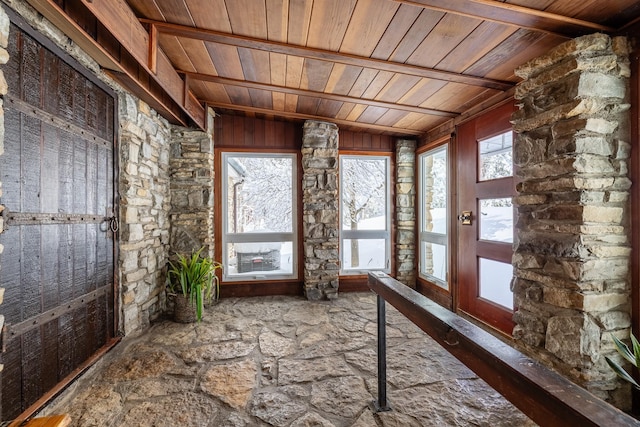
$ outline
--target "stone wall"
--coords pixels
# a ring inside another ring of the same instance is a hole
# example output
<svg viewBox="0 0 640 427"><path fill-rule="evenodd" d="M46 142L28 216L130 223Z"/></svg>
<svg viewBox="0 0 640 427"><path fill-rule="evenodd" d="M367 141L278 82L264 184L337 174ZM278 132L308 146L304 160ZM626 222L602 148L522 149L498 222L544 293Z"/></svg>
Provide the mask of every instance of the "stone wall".
<svg viewBox="0 0 640 427"><path fill-rule="evenodd" d="M396 263L396 279L412 288L416 287L416 264L415 260L416 248L416 236L415 232L416 220L415 204L416 194L416 177L415 160L416 142L412 140L396 140L396 166L395 170L396 190L395 196L396 242L395 251Z"/></svg>
<svg viewBox="0 0 640 427"><path fill-rule="evenodd" d="M332 299L337 297L338 289L339 261L339 222L338 211L339 207L338 178L338 127L334 124L316 121L306 121L303 128L302 157L303 178L302 183L303 203L304 291L309 300Z"/></svg>
<svg viewBox="0 0 640 427"><path fill-rule="evenodd" d="M147 327L150 321L160 314L165 305L164 288L169 239L169 224L168 215L170 204L169 181L169 145L171 128L167 121L150 108L147 104L123 93L120 97L120 178L118 183L120 195L120 255L119 259L122 323L125 334Z"/></svg>
<svg viewBox="0 0 640 427"><path fill-rule="evenodd" d="M170 245L172 253L178 253L187 254L204 247L204 255L214 258L213 223L213 195L214 157L212 136L206 132L178 127L173 127L171 135L170 176L171 208L170 215L171 231Z"/></svg>
<svg viewBox="0 0 640 427"><path fill-rule="evenodd" d="M517 86L516 99L520 109L512 116L515 132L514 157L521 183L517 186L517 238L513 260L515 271L513 286L516 307L514 335L520 347L535 355L596 394L625 409L630 405L629 388L620 384L605 362L604 355L617 357L610 336L628 338L630 327L630 223L628 202L630 183L628 176L629 161L628 46L625 39L596 34L570 41L517 69L516 74L525 80Z"/></svg>

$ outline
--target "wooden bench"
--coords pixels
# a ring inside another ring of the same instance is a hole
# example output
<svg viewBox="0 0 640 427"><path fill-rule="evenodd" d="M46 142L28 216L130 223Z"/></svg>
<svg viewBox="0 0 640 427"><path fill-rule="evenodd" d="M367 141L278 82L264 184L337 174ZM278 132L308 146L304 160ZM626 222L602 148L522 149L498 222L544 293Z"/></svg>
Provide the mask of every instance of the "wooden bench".
<svg viewBox="0 0 640 427"><path fill-rule="evenodd" d="M26 422L18 420L12 422L8 427L66 427L70 425L71 421L71 417L67 414L63 414L61 415L55 415L44 417L34 418Z"/></svg>

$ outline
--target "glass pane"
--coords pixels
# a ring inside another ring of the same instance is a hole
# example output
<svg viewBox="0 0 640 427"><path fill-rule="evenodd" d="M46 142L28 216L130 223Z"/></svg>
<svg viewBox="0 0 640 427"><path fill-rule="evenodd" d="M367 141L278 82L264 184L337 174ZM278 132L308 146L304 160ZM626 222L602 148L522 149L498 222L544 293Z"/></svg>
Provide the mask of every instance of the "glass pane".
<svg viewBox="0 0 640 427"><path fill-rule="evenodd" d="M446 216L447 206L447 151L446 146L427 153L422 158L422 184L423 192L422 197L424 209L422 230L436 233L447 234L447 228Z"/></svg>
<svg viewBox="0 0 640 427"><path fill-rule="evenodd" d="M227 245L227 255L229 261L225 273L228 276L251 275L275 275L292 274L293 270L293 259L292 242L252 242L250 243L232 243Z"/></svg>
<svg viewBox="0 0 640 427"><path fill-rule="evenodd" d="M421 272L426 275L431 276L443 282L447 282L447 253L446 246L434 243L427 242L423 242L421 253L422 258L421 267Z"/></svg>
<svg viewBox="0 0 640 427"><path fill-rule="evenodd" d="M496 303L513 311L513 294L510 289L510 285L513 275L513 268L511 264L480 258L480 297Z"/></svg>
<svg viewBox="0 0 640 427"><path fill-rule="evenodd" d="M385 249L386 243L385 239L344 239L341 250L342 256L342 266L343 270L356 269L361 269L365 270L374 269L386 269L386 251Z"/></svg>
<svg viewBox="0 0 640 427"><path fill-rule="evenodd" d="M480 240L487 240L512 243L514 234L513 223L513 207L511 198L499 198L497 199L486 199L480 200L480 213L479 217L480 225Z"/></svg>
<svg viewBox="0 0 640 427"><path fill-rule="evenodd" d="M387 158L348 157L344 155L341 159L341 176L340 189L342 197L342 230L387 230L387 224Z"/></svg>
<svg viewBox="0 0 640 427"><path fill-rule="evenodd" d="M512 130L505 133L488 139L482 140L478 142L479 154L479 180L482 181L512 176L513 172L512 147Z"/></svg>
<svg viewBox="0 0 640 427"><path fill-rule="evenodd" d="M293 163L293 157L228 156L227 161L227 229L229 233L264 232L293 232L293 183L292 179Z"/></svg>

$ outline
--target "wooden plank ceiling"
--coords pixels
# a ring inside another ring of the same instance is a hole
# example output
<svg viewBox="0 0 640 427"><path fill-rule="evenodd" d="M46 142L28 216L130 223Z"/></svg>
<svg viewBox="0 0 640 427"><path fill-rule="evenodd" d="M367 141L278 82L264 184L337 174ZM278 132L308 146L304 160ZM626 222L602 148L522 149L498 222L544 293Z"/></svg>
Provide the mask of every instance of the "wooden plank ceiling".
<svg viewBox="0 0 640 427"><path fill-rule="evenodd" d="M185 86L202 105L209 105L218 111L299 120L311 118L335 122L343 129L395 135L420 135L471 110L480 108L508 96L517 79L513 72L514 68L572 37L599 31L613 34L636 20L640 14L640 0L510 0L506 2L485 0L125 0L149 35L149 69L155 71L157 58L167 59L185 82ZM97 7L95 2L83 0L87 7Z"/></svg>

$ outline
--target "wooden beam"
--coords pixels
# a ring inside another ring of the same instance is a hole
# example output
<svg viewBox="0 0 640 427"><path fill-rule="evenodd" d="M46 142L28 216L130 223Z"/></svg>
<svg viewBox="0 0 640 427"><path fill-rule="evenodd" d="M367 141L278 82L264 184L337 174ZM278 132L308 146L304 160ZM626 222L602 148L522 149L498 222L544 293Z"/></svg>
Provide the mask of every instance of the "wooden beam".
<svg viewBox="0 0 640 427"><path fill-rule="evenodd" d="M149 67L150 52L148 35L124 0L83 0L83 4L98 20L100 25L109 30L120 43L124 49L117 58L103 47L96 38L83 29L82 24L88 22L77 22L61 8L55 0L27 0L33 7L61 30L93 58L108 72L117 77L119 82L126 81L126 87L154 108L171 122L187 126L189 118L198 126L204 130L205 113L203 107L197 108L198 104L184 106L182 80L161 50L156 50L157 59L156 66L158 71L157 76ZM166 88L179 87L179 96ZM160 88L167 94L159 96L156 92ZM136 37L142 37L145 43L138 43ZM99 14L95 14L96 6L99 10ZM133 28L128 27L132 22ZM79 16L86 19L84 15Z"/></svg>
<svg viewBox="0 0 640 427"><path fill-rule="evenodd" d="M205 115L203 107L194 117L193 111L184 104L184 83L167 57L160 50L155 61L156 69L155 73L149 68L150 60L150 36L126 2L125 0L81 0L87 8L136 60L165 91L173 101L180 105L191 118L201 129L205 128Z"/></svg>
<svg viewBox="0 0 640 427"><path fill-rule="evenodd" d="M306 96L335 101L353 103L411 112L447 117L457 117L458 113L448 111L424 108L420 107L393 103L347 96L307 90L291 88L282 86L227 78L206 74L183 71L177 71L185 76L185 80L190 79L206 81L221 84L268 91L273 91L301 96Z"/></svg>
<svg viewBox="0 0 640 427"><path fill-rule="evenodd" d="M309 114L281 111L235 104L231 104L208 100L204 102L209 106L244 112L249 112L276 116L293 119L306 120L316 120L332 122L339 125L351 126L366 129L371 129L379 131L389 132L398 135L405 135L420 136L425 132L393 127L373 124L361 123L339 119L323 117Z"/></svg>
<svg viewBox="0 0 640 427"><path fill-rule="evenodd" d="M158 41L158 32L156 26L151 25L149 31L149 64L148 66L151 72L155 74L157 73L157 63Z"/></svg>
<svg viewBox="0 0 640 427"><path fill-rule="evenodd" d="M294 45L226 33L147 19L140 19L143 23L155 25L161 33L179 37L205 41L250 49L254 49L306 58L339 63L348 65L385 71L413 76L488 88L502 91L510 89L514 83L422 67L418 66L375 59L353 55Z"/></svg>
<svg viewBox="0 0 640 427"><path fill-rule="evenodd" d="M452 312L440 306L414 290L383 273L369 273L368 286L436 341L447 351L467 366L536 423L545 426L594 426L640 426L640 422L565 378L528 357L482 329Z"/></svg>
<svg viewBox="0 0 640 427"><path fill-rule="evenodd" d="M439 11L510 25L535 31L539 31L565 37L571 38L595 32L613 33L616 29L591 22L512 4L499 2L494 0L393 0L398 2Z"/></svg>

